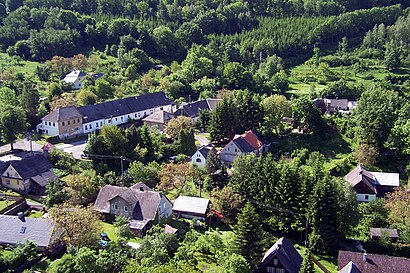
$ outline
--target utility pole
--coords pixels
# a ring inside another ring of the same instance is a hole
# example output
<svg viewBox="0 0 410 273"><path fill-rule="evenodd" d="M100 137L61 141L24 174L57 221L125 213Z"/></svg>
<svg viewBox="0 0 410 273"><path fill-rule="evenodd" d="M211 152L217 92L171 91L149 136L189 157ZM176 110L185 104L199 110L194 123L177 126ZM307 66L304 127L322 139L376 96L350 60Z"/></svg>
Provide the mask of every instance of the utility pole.
<svg viewBox="0 0 410 273"><path fill-rule="evenodd" d="M133 161L123 156L107 155L88 154L84 154L80 156L82 157L80 158L87 159L96 159L105 160L120 159L121 169L121 179L123 185L124 183L124 160L125 160L131 163Z"/></svg>

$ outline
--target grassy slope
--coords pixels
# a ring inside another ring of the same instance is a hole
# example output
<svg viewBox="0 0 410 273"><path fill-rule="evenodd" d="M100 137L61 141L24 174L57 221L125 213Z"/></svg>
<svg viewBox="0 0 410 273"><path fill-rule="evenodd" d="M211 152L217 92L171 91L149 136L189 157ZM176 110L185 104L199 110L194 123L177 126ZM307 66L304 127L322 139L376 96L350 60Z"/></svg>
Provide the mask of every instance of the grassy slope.
<svg viewBox="0 0 410 273"><path fill-rule="evenodd" d="M41 63L37 62L27 61L20 60L22 61L16 61L16 59L11 57L6 53L0 53L0 66L2 70L8 69L12 69L16 72L20 72L24 74L34 74L37 66Z"/></svg>

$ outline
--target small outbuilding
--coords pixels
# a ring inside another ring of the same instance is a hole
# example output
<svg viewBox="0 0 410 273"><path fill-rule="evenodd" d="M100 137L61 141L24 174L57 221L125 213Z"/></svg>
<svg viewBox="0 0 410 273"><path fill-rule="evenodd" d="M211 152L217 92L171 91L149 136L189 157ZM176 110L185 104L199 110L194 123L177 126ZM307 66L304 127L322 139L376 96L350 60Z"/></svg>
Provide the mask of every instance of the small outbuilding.
<svg viewBox="0 0 410 273"><path fill-rule="evenodd" d="M173 210L173 214L177 216L177 217L181 217L189 219L193 219L195 218L201 221L205 221L207 217L209 210L210 200L205 198L194 197L186 196L179 196L174 202Z"/></svg>
<svg viewBox="0 0 410 273"><path fill-rule="evenodd" d="M373 240L377 240L383 237L389 238L392 242L397 242L399 235L397 229L378 228L370 228L370 238Z"/></svg>

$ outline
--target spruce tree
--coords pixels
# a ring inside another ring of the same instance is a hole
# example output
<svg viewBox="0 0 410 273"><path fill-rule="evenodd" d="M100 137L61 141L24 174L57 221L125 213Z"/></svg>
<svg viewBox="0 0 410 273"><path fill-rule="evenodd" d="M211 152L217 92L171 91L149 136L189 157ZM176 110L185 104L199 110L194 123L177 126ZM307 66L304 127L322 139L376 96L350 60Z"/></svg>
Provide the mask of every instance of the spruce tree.
<svg viewBox="0 0 410 273"><path fill-rule="evenodd" d="M179 134L178 135L178 147L179 153L184 154L190 156L195 152L196 148L195 143L194 132L192 128L188 130L184 129L180 130Z"/></svg>
<svg viewBox="0 0 410 273"><path fill-rule="evenodd" d="M237 223L234 228L236 252L244 257L251 265L256 266L260 262L261 254L263 253L262 248L263 245L262 240L262 231L261 222L257 213L256 212L254 207L248 202L238 215L237 218Z"/></svg>
<svg viewBox="0 0 410 273"><path fill-rule="evenodd" d="M222 166L222 164L220 160L216 154L214 152L210 151L209 150L208 155L206 161L206 169L208 174L212 174L219 170L221 170Z"/></svg>
<svg viewBox="0 0 410 273"><path fill-rule="evenodd" d="M329 177L325 177L316 184L313 192L312 201L309 210L309 220L312 231L309 237L309 245L314 251L329 252L334 251L337 247L341 237L340 231L339 202L336 190L332 182Z"/></svg>

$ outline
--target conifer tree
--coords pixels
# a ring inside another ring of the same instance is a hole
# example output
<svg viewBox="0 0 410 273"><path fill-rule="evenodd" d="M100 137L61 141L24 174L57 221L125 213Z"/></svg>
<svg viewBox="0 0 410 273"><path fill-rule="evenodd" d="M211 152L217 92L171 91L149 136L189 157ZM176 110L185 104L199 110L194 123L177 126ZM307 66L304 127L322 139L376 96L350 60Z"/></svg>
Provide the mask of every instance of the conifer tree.
<svg viewBox="0 0 410 273"><path fill-rule="evenodd" d="M178 135L178 143L179 153L184 154L190 156L195 152L196 148L195 143L194 132L192 128L188 130L184 129L180 130L179 134Z"/></svg>
<svg viewBox="0 0 410 273"><path fill-rule="evenodd" d="M209 175L210 174L217 172L215 171L221 170L222 166L222 164L220 160L216 154L214 152L210 151L209 151L206 161L206 169Z"/></svg>
<svg viewBox="0 0 410 273"><path fill-rule="evenodd" d="M263 253L262 248L263 245L262 240L262 235L261 222L257 213L256 212L254 207L248 202L238 215L237 218L237 223L234 228L236 252L244 257L251 265L255 266L260 260L260 255Z"/></svg>
<svg viewBox="0 0 410 273"><path fill-rule="evenodd" d="M341 238L341 235L339 230L340 224L339 209L340 211L339 202L335 188L332 184L332 182L329 177L325 177L315 185L313 192L312 201L310 205L309 218L311 225L312 232L309 237L309 243L311 248L316 251L329 252L336 248Z"/></svg>

